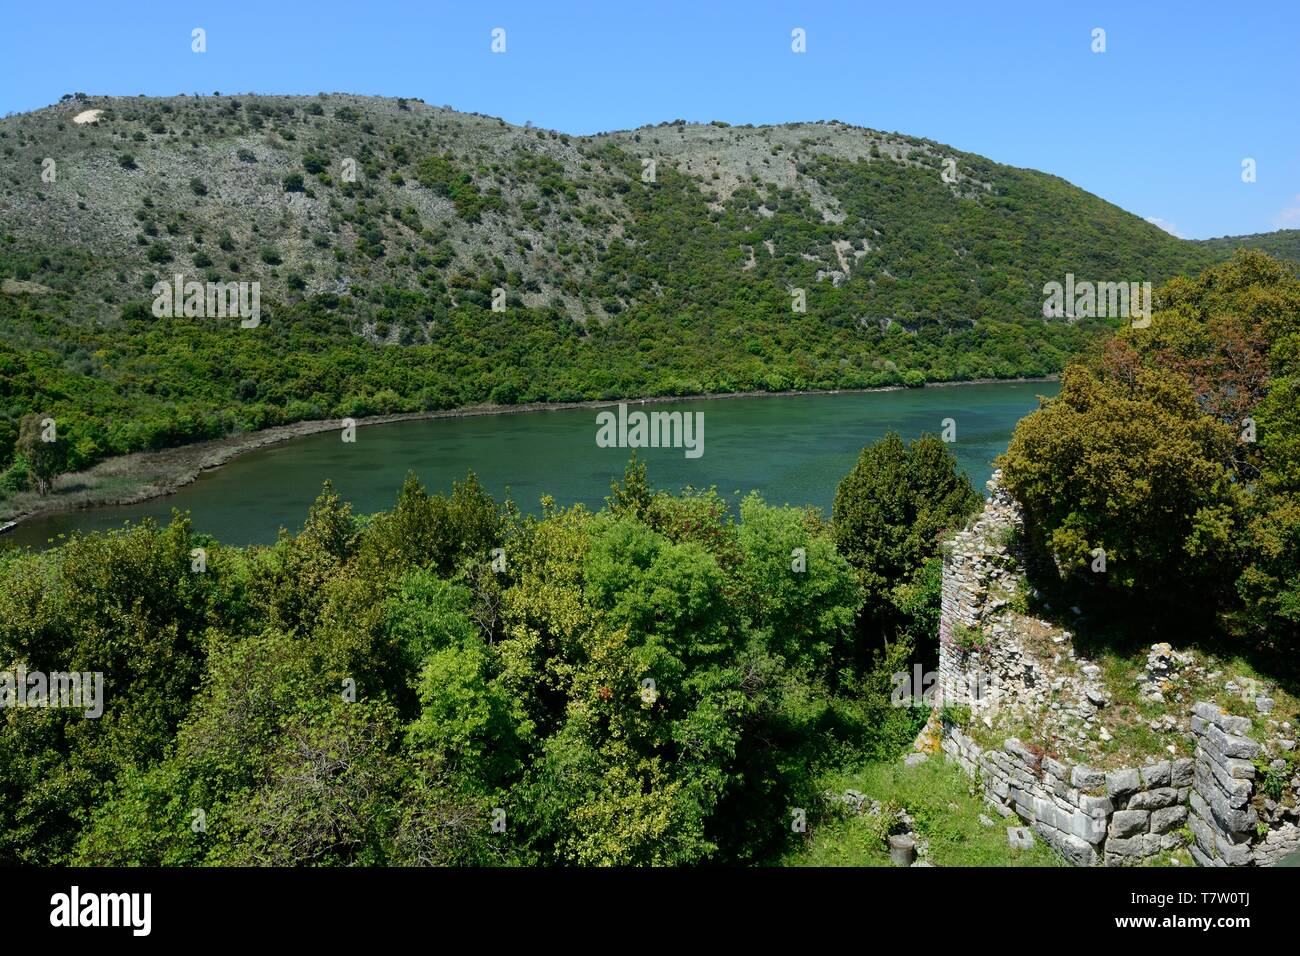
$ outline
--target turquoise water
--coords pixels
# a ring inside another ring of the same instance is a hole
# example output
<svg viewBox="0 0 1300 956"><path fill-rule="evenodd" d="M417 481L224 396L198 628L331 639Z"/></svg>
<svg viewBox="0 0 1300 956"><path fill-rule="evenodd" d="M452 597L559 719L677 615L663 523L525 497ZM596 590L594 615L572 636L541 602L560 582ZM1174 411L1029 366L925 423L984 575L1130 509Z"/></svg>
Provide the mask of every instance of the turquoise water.
<svg viewBox="0 0 1300 956"><path fill-rule="evenodd" d="M471 469L499 501L508 491L521 510L536 512L541 494L551 494L561 506L579 502L599 508L613 479L622 475L631 449L597 447L597 409L585 408L491 416L402 422L356 429L356 443L343 443L338 432L321 433L250 452L202 476L173 495L134 505L106 507L31 519L2 537L0 541L41 547L61 533L107 529L150 517L166 523L173 509L189 510L196 528L230 544L271 543L281 526L295 531L327 478L359 514L390 509L407 471L414 470L429 491L447 491ZM686 486L711 487L730 498L756 489L770 504L811 504L829 512L838 481L851 469L861 449L892 429L908 440L927 432L941 434L944 419L952 418L956 427L955 456L980 491L992 471L991 460L1005 449L1016 422L1037 406L1036 396L1056 394L1056 382L1030 382L856 393L744 398L648 405L629 403L629 410L703 412L703 455L689 459L681 448L639 448L653 486L676 491Z"/></svg>

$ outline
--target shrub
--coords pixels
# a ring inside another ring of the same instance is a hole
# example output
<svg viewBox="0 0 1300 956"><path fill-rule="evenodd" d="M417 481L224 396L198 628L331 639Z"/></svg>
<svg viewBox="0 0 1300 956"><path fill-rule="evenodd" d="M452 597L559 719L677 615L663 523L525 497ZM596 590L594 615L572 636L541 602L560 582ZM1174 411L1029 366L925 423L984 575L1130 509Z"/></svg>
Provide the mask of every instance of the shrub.
<svg viewBox="0 0 1300 956"><path fill-rule="evenodd" d="M1182 602L1211 603L1235 577L1232 569L1236 555L1233 543L1239 524L1239 497L1231 469L1234 435L1226 426L1203 414L1186 382L1172 373L1140 370L1127 382L1100 378L1083 366L1071 366L1064 375L1061 392L1019 423L1007 452L1001 459L1006 487L1023 506L1031 543L1050 552L1066 577L1080 577L1113 591ZM1091 573L1096 548L1105 551L1106 573Z"/></svg>

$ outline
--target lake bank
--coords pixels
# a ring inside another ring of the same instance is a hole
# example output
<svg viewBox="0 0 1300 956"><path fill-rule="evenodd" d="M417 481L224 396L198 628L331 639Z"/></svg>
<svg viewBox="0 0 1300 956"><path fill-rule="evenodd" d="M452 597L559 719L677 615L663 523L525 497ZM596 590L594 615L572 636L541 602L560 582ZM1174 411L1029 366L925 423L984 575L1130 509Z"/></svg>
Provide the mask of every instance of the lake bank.
<svg viewBox="0 0 1300 956"><path fill-rule="evenodd" d="M341 418L301 422L153 452L141 452L109 459L85 471L58 477L52 496L40 500L33 492L14 497L0 507L0 521L11 522L11 529L34 518L89 509L140 504L176 493L201 477L249 453L287 442L342 429ZM688 396L671 396L621 400L629 404L710 402L725 399L773 399L903 392L936 394L935 389L1056 382L1055 376L1047 378L937 383L918 390L897 386L869 389L790 392L754 392ZM358 426L366 426L444 420L465 420L536 413L598 409L618 406L619 400L508 406L482 405L447 410L368 417L354 420Z"/></svg>

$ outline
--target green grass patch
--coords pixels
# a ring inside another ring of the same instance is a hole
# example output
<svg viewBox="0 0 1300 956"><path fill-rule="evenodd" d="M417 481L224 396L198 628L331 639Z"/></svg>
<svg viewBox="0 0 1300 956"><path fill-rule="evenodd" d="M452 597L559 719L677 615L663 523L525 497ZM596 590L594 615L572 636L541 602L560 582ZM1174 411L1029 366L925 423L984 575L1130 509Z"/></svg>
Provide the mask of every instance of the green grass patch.
<svg viewBox="0 0 1300 956"><path fill-rule="evenodd" d="M937 866L997 867L1008 866L1064 866L1064 862L1040 840L1030 850L1012 850L1007 841L1007 825L975 792L973 782L955 765L933 757L917 767L908 768L899 763L870 764L855 773L830 777L825 782L825 788L841 794L846 789L855 789L884 804L894 803L906 809L913 819L916 832L930 844L929 860ZM879 827L865 814L842 818L832 818L810 827L805 846L785 856L780 863L790 866L850 866L871 867L891 865L888 850ZM981 813L994 820L994 826L985 826L978 821Z"/></svg>

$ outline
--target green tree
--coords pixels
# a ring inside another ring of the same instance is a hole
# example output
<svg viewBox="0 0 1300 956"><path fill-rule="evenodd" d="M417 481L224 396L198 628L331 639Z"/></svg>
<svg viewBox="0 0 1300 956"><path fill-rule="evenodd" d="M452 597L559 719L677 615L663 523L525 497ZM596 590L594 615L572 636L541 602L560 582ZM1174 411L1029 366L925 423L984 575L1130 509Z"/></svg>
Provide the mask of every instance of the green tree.
<svg viewBox="0 0 1300 956"><path fill-rule="evenodd" d="M1031 544L1047 550L1065 576L1169 604L1212 605L1233 575L1241 507L1231 467L1235 434L1215 418L1202 413L1185 379L1175 373L1138 370L1130 383L1099 377L1083 366L1072 366L1064 376L1060 393L1019 424L1001 464L1007 489L1023 506ZM1093 570L1104 551L1105 572Z"/></svg>
<svg viewBox="0 0 1300 956"><path fill-rule="evenodd" d="M23 456L28 466L28 471L39 494L44 495L48 494L56 477L65 469L68 458L68 448L66 440L58 435L58 422L52 417L33 414L22 417L19 434L15 443L15 454Z"/></svg>
<svg viewBox="0 0 1300 956"><path fill-rule="evenodd" d="M936 553L944 533L963 524L982 501L964 474L958 470L955 457L937 436L925 435L906 446L897 433L889 432L884 438L863 450L853 470L839 483L831 512L837 549L856 570L867 600L862 613L869 630L879 636L904 623L899 603L911 597L897 594L898 587L908 585Z"/></svg>

